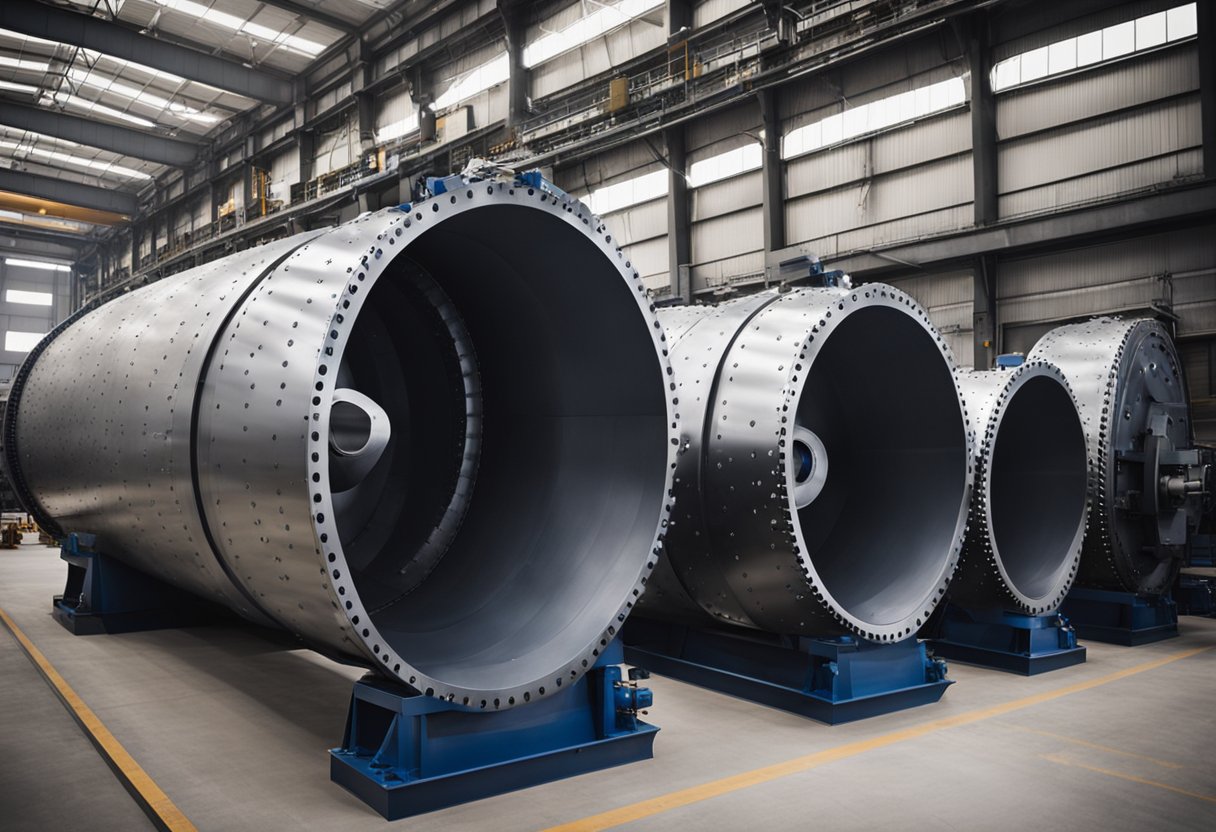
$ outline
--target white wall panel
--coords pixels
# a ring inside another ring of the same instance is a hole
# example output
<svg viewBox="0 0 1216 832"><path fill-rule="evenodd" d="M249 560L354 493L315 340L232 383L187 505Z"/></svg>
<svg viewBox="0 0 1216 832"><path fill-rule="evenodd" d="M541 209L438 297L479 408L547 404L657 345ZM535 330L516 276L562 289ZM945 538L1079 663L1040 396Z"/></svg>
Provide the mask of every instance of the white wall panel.
<svg viewBox="0 0 1216 832"><path fill-rule="evenodd" d="M1080 175L1198 146L1202 141L1199 100L1196 94L1130 112L1111 115L1029 137L1000 143L998 154L998 179L1001 193L1005 194Z"/></svg>
<svg viewBox="0 0 1216 832"><path fill-rule="evenodd" d="M1014 90L997 96L997 134L1002 139L1011 139L1028 133L1056 128L1112 112L1146 105L1158 100L1197 90L1199 85L1199 71L1197 48L1193 42L1180 46L1143 54L1130 59L1066 76L1059 79Z"/></svg>

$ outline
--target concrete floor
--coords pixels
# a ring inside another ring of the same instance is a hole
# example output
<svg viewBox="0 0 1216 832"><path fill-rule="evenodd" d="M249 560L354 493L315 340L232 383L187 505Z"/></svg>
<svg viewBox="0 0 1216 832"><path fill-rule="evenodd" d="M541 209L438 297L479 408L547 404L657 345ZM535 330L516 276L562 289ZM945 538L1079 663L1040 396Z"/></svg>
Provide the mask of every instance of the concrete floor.
<svg viewBox="0 0 1216 832"><path fill-rule="evenodd" d="M812 825L833 830L1067 830L1216 829L1216 648L1113 680L1110 675L1188 650L1216 647L1216 620L1184 618L1182 638L1134 649L1090 643L1087 664L1029 679L953 663L949 674L956 682L938 704L842 726L828 726L667 680L652 678L656 703L647 719L661 727L654 760L468 804L399 823L413 832L433 830L539 830L839 746L878 739L858 753L746 787L650 815L614 828L626 830L802 830ZM275 641L254 629L234 625L111 636L72 637L50 618L50 596L61 591L65 569L54 550L27 545L16 551L0 551L0 604L154 780L200 830L380 830L386 822L329 780L326 750L340 739L351 684L362 672ZM40 829L66 824L97 830L137 830L148 824L7 633L0 636L0 829ZM993 707L1065 688L1080 688L1062 696L1026 702L1017 710ZM927 725L933 729L889 744L891 733ZM953 727L947 718L969 715Z"/></svg>

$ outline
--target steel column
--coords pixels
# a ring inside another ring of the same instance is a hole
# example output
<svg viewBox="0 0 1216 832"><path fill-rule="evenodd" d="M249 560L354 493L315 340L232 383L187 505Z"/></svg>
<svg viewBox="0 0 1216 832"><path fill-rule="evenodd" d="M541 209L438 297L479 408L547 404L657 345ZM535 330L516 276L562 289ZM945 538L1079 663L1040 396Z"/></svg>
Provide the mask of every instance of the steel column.
<svg viewBox="0 0 1216 832"><path fill-rule="evenodd" d="M688 188L686 174L686 156L684 131L682 126L666 131L668 178L668 243L671 296L691 300L692 286L685 285L681 277L681 266L689 265L691 257L691 229Z"/></svg>

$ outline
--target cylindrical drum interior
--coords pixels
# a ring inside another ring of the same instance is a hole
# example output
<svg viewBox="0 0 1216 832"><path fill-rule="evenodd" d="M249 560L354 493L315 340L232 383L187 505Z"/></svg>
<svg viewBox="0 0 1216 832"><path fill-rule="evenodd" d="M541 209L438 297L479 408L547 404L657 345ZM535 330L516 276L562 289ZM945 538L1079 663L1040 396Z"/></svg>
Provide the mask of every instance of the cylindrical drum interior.
<svg viewBox="0 0 1216 832"><path fill-rule="evenodd" d="M260 258L236 286L218 283L252 252L185 273L113 301L74 322L28 363L9 462L19 473L30 502L64 531L96 531L107 552L249 615L294 631L320 650L359 658L427 693L474 707L509 707L555 691L581 676L615 635L656 563L668 514L677 435L674 396L661 329L637 272L584 205L538 189L484 182L403 210L389 209L283 245L278 260ZM138 376L87 422L66 420L49 432L39 416L88 397L88 379ZM66 452L89 477L48 469ZM81 378L76 353L89 355L96 372Z"/></svg>

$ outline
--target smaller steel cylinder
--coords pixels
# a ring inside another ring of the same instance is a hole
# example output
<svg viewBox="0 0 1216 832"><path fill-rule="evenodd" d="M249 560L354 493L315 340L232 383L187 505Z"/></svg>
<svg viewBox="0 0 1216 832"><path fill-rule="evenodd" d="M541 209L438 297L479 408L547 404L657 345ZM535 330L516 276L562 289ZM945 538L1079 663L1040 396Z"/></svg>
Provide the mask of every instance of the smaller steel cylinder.
<svg viewBox="0 0 1216 832"><path fill-rule="evenodd" d="M1059 368L1037 359L1012 370L960 371L957 375L971 429L976 437L974 456L975 478L967 537L959 567L948 594L951 600L969 609L1005 609L1035 616L1056 610L1076 577L1087 513L1087 490L1090 473L1085 438L1075 400Z"/></svg>

